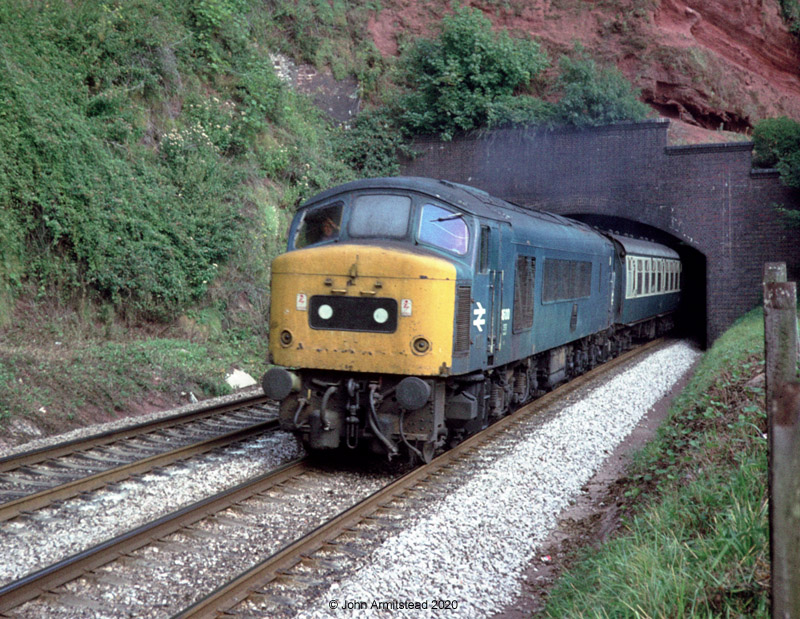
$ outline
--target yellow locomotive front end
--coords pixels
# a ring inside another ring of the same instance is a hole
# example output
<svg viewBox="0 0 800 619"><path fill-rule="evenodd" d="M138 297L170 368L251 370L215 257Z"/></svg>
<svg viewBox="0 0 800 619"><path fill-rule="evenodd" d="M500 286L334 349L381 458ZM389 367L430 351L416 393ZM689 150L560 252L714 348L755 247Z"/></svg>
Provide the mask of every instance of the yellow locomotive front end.
<svg viewBox="0 0 800 619"><path fill-rule="evenodd" d="M334 243L290 252L277 258L272 264L272 292L270 322L270 355L276 366L264 375L264 392L280 401L281 428L296 433L310 450L365 447L374 452L394 455L407 450L427 460L446 434L443 407L445 377L452 364L456 269L448 260L408 247Z"/></svg>
<svg viewBox="0 0 800 619"><path fill-rule="evenodd" d="M351 244L333 244L286 253L273 262L270 325L270 350L274 364L297 368L402 375L438 376L451 364L456 273L455 267L445 259L399 248Z"/></svg>

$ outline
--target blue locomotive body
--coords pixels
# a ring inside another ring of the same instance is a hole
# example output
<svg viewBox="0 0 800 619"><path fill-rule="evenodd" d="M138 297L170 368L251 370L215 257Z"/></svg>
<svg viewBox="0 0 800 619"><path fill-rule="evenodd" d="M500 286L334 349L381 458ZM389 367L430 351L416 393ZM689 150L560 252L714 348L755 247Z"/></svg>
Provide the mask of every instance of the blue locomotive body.
<svg viewBox="0 0 800 619"><path fill-rule="evenodd" d="M669 328L680 298L680 261L677 252L659 244L601 232L582 223L550 213L520 207L468 186L423 178L401 177L360 180L331 189L302 204L290 229L289 251L273 263L273 298L270 351L276 362L296 369L274 368L263 377L264 392L280 401L282 426L297 433L312 450L368 443L373 450L397 454L402 447L426 460L445 441L457 441L523 402L627 349L635 339L655 337ZM333 236L320 232L326 225Z"/></svg>
<svg viewBox="0 0 800 619"><path fill-rule="evenodd" d="M605 237L581 223L547 213L522 209L476 193L478 204L472 205L476 231L481 243L473 268L462 283L470 288L472 297L469 360L461 369L465 372L503 366L544 351L568 344L607 329L612 323L611 289L614 247ZM482 207L487 203L498 206L498 210Z"/></svg>

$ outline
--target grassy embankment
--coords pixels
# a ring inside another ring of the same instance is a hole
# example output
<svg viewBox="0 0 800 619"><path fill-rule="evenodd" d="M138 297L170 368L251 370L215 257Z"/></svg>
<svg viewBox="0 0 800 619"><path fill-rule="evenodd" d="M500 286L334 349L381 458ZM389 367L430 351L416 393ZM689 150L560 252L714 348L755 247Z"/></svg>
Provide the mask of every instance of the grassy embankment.
<svg viewBox="0 0 800 619"><path fill-rule="evenodd" d="M620 533L597 548L584 549L576 566L562 577L551 592L544 615L559 617L761 617L769 617L769 576L766 420L763 379L763 312L757 309L744 316L707 351L689 385L675 401L669 416L654 441L636 456L627 493L629 514Z"/></svg>

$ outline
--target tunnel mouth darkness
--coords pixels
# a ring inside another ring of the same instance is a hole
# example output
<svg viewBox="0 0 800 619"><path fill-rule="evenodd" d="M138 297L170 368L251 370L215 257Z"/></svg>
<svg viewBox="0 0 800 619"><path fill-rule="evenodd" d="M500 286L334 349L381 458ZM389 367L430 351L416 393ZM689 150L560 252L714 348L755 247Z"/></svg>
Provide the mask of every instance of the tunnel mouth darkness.
<svg viewBox="0 0 800 619"><path fill-rule="evenodd" d="M708 321L706 295L707 268L705 255L673 235L655 227L632 220L613 216L579 213L569 213L565 216L581 221L602 231L618 233L663 244L677 251L683 264L681 304L676 322L675 335L692 339L702 349L707 348L707 325Z"/></svg>

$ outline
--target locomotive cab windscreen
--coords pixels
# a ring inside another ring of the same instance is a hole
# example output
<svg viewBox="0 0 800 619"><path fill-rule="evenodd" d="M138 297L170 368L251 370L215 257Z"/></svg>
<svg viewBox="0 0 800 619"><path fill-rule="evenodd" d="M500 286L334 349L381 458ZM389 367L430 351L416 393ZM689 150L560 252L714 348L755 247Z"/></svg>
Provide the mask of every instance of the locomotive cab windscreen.
<svg viewBox="0 0 800 619"><path fill-rule="evenodd" d="M347 239L355 241L377 238L411 242L465 256L470 248L470 227L464 213L427 200L421 200L416 210L420 214L415 218L414 200L408 195L380 194L367 193L355 196L348 210L341 200L309 208L300 214L290 241L290 249L301 249Z"/></svg>
<svg viewBox="0 0 800 619"><path fill-rule="evenodd" d="M293 248L298 249L326 242L334 241L338 238L341 225L343 206L342 201L307 210L302 215L292 240Z"/></svg>

